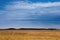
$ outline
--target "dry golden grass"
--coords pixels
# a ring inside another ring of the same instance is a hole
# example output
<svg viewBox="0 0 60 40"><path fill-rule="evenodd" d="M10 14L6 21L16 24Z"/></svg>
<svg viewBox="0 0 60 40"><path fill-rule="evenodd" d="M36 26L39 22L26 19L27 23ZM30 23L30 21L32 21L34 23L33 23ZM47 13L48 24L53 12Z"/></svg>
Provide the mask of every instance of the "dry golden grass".
<svg viewBox="0 0 60 40"><path fill-rule="evenodd" d="M60 40L60 30L0 30L0 40Z"/></svg>

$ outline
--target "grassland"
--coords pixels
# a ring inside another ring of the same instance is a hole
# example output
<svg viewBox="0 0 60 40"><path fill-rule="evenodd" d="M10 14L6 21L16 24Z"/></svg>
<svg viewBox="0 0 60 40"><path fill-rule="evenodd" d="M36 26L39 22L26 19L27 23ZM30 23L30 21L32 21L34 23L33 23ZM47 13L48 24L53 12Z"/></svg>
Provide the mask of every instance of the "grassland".
<svg viewBox="0 0 60 40"><path fill-rule="evenodd" d="M60 40L60 30L0 30L0 40Z"/></svg>

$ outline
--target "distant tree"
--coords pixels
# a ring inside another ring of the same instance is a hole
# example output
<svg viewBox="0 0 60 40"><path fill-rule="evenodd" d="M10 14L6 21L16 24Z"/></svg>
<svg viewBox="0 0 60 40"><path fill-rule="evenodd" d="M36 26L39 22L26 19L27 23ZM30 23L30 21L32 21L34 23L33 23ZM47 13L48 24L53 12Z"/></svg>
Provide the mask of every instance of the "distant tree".
<svg viewBox="0 0 60 40"><path fill-rule="evenodd" d="M55 28L48 28L48 30L58 30Z"/></svg>
<svg viewBox="0 0 60 40"><path fill-rule="evenodd" d="M14 28L8 28L8 30L17 30Z"/></svg>

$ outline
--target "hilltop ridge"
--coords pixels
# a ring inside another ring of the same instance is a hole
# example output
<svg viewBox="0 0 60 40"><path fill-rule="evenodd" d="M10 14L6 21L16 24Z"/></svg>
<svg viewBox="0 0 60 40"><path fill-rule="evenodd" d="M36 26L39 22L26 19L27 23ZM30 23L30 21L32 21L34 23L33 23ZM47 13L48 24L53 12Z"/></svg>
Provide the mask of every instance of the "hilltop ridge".
<svg viewBox="0 0 60 40"><path fill-rule="evenodd" d="M8 28L6 29L0 29L1 30L60 30L60 29L54 28L17 28L19 29L13 28Z"/></svg>

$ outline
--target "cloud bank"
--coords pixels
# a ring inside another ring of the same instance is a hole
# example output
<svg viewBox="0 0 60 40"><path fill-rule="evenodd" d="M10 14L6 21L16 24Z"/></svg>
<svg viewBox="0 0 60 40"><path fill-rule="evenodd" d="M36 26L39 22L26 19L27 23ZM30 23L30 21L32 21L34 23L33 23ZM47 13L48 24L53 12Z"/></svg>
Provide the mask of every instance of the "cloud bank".
<svg viewBox="0 0 60 40"><path fill-rule="evenodd" d="M11 2L7 5L5 5L4 10L0 10L0 25L2 26L3 24L3 27L7 27L7 26L11 27L12 26L17 28L20 27L40 27L44 28L42 27L46 28L49 27L56 28L60 28L59 25L60 27L60 2L53 2L41 3L43 2L36 3L32 3L21 1L13 1L15 2ZM29 26L29 25L30 25L31 26Z"/></svg>

